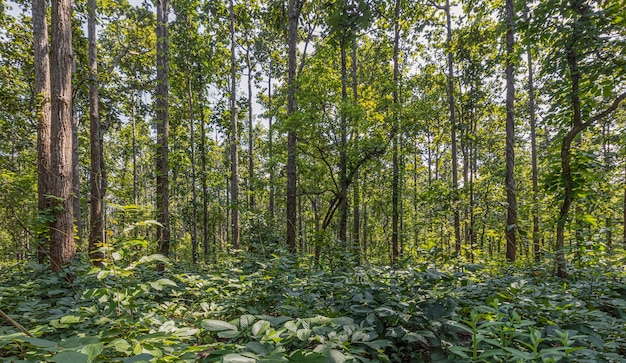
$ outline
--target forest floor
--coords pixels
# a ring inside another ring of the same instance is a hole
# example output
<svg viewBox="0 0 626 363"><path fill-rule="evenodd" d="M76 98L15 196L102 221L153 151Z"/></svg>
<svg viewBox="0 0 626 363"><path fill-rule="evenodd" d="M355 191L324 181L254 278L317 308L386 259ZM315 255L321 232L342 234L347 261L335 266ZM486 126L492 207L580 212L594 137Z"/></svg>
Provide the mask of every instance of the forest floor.
<svg viewBox="0 0 626 363"><path fill-rule="evenodd" d="M130 254L118 253L112 255L114 262L101 269L79 261L61 274L49 273L44 266L33 264L0 264L0 309L29 331L31 338L9 322L0 318L0 362L7 362L304 362L626 362L626 276L623 257L610 257L604 252L594 252L592 257L577 261L568 280L552 278L552 265L548 258L543 264L503 265L407 263L394 268L386 266L357 266L349 260L335 260L316 268L307 258L296 258L286 253L267 256L242 253L207 266L169 264L164 272L157 272L156 264L165 260L157 255L134 258ZM69 272L73 278L70 284L65 277Z"/></svg>

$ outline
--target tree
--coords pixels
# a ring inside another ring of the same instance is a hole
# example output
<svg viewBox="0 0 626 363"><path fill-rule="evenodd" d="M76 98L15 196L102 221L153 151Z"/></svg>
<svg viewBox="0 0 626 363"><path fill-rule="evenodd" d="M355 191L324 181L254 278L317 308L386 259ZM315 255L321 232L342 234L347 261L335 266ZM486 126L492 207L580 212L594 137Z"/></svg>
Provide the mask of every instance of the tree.
<svg viewBox="0 0 626 363"><path fill-rule="evenodd" d="M168 162L169 144L169 128L168 105L169 81L169 35L168 26L169 0L156 0L157 15L156 32L156 46L157 50L156 57L156 77L157 81L155 99L157 134L156 184L157 220L161 225L157 230L157 237L160 253L165 256L169 256L170 244L169 186L169 166ZM160 264L160 268L165 267Z"/></svg>
<svg viewBox="0 0 626 363"><path fill-rule="evenodd" d="M399 256L399 219L400 215L399 210L400 197L399 174L398 150L400 106L399 92L400 82L399 54L400 32L400 18L401 0L395 0L394 15L393 66L393 78L394 82L393 89L393 136L393 160L392 191L392 252L391 257L392 263L396 262Z"/></svg>
<svg viewBox="0 0 626 363"><path fill-rule="evenodd" d="M72 112L71 108L72 98L71 82L73 53L72 48L71 13L71 0L52 0L50 65L51 89L51 163L51 176L47 190L52 198L50 205L54 219L50 227L50 258L52 271L60 271L65 263L69 262L75 257L75 247L73 225L72 190Z"/></svg>
<svg viewBox="0 0 626 363"><path fill-rule="evenodd" d="M294 123L294 118L296 111L296 98L297 80L296 76L297 60L298 24L301 11L306 0L289 0L287 12L288 18L288 30L287 34L288 56L287 95L287 115L290 125L287 138L287 186L286 191L287 195L286 208L286 229L287 245L292 253L296 253L297 193L297 172L296 168L297 146L297 132Z"/></svg>
<svg viewBox="0 0 626 363"><path fill-rule="evenodd" d="M41 218L47 218L50 202L47 188L50 184L52 179L50 162L51 152L50 138L51 126L50 81L50 68L48 50L48 34L46 16L47 1L43 0L33 0L32 7L34 50L35 94L37 98L37 114L38 118L37 129L37 161L38 183L38 208ZM38 263L43 263L48 253L45 248L49 246L48 226L38 235Z"/></svg>
<svg viewBox="0 0 626 363"><path fill-rule="evenodd" d="M535 27L532 33L541 41L548 42L552 52L545 58L544 71L549 70L560 75L566 82L550 82L551 92L556 95L551 113L561 132L562 137L559 150L560 172L560 205L556 228L556 275L562 278L568 277L565 250L565 228L568 221L571 205L584 191L585 182L583 170L575 170L575 166L572 162L572 148L574 142L582 132L614 112L626 97L626 93L622 93L626 76L622 57L617 50L622 50L624 46L623 37L603 36L607 34L623 34L626 26L622 17L618 15L619 7L606 4L590 4L583 0L571 0L564 6L557 6L552 2L540 4L535 10L536 23L530 25ZM545 34L553 33L555 28L559 28L558 37L549 37ZM556 15L560 22L544 21Z"/></svg>
<svg viewBox="0 0 626 363"><path fill-rule="evenodd" d="M533 232L532 236L533 244L533 253L535 262L539 262L540 258L539 220L539 213L538 192L539 194L538 181L537 152L536 111L535 102L535 91L533 65L533 59L530 41L526 47L528 74L529 121L530 125L531 149L532 195L532 204ZM528 9L525 3L524 12L525 21L528 21Z"/></svg>
<svg viewBox="0 0 626 363"><path fill-rule="evenodd" d="M95 0L89 0L88 23L89 55L89 106L91 155L90 180L90 229L88 250L92 263L97 266L102 266L103 253L99 251L99 247L104 241L104 229L103 200L105 192L103 150L101 133L100 128L98 82L97 77L97 57L96 34L96 17L97 9Z"/></svg>
<svg viewBox="0 0 626 363"><path fill-rule="evenodd" d="M239 141L238 134L238 127L237 123L238 109L236 95L236 78L237 70L236 61L235 16L233 0L230 0L229 4L230 22L230 31L231 51L230 58L231 64L230 105L231 120L230 139L230 143L231 153L230 157L231 167L231 182L230 186L231 200L231 224L232 232L231 241L234 249L238 249L240 240L239 196L239 179L238 156L238 145Z"/></svg>
<svg viewBox="0 0 626 363"><path fill-rule="evenodd" d="M514 148L515 138L514 103L515 96L514 81L514 67L512 58L514 55L514 7L513 0L505 0L506 24L506 100L506 178L505 182L506 186L507 202L506 241L506 257L509 262L514 262L516 259L516 234L515 236L517 221L517 204L515 192L515 176L514 172L515 160Z"/></svg>

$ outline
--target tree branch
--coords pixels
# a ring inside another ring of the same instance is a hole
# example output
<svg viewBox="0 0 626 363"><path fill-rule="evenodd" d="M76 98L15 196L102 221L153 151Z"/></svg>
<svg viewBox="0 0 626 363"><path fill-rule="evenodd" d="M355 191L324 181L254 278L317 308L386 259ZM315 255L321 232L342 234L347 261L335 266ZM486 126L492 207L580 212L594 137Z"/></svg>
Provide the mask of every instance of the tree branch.
<svg viewBox="0 0 626 363"><path fill-rule="evenodd" d="M20 324L11 318L5 313L0 309L0 317L4 318L7 321L12 325L22 332L28 336L32 338L34 338L34 336L25 328Z"/></svg>

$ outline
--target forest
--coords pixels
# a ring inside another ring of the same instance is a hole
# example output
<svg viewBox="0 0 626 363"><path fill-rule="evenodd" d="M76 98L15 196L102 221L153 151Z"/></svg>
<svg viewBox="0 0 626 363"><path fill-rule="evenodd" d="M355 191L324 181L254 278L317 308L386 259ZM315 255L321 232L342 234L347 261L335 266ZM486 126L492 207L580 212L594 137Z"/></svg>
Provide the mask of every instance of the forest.
<svg viewBox="0 0 626 363"><path fill-rule="evenodd" d="M235 362L626 362L626 11L625 0L0 0L0 362Z"/></svg>

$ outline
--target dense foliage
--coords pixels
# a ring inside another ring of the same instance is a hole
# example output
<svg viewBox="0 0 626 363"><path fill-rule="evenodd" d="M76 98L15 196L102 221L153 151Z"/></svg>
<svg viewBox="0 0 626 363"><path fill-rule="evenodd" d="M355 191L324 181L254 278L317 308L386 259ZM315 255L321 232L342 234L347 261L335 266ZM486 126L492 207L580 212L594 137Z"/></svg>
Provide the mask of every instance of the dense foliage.
<svg viewBox="0 0 626 363"><path fill-rule="evenodd" d="M0 304L3 310L33 335L29 337L6 322L0 325L0 360L4 362L131 362L149 361L168 362L529 362L621 362L626 354L626 273L621 267L623 260L616 260L597 245L573 272L575 279L567 281L552 277L551 265L539 264L528 267L488 265L453 265L444 261L408 263L401 267L356 266L351 259L342 256L315 266L312 259L298 258L280 249L268 255L242 253L207 267L191 268L187 265L171 265L162 273L156 272L155 263L167 261L161 256L141 253L146 241L130 240L109 249L112 263L101 269L76 262L69 271L74 278L68 283L65 274L45 273L46 267L34 264L2 266Z"/></svg>

